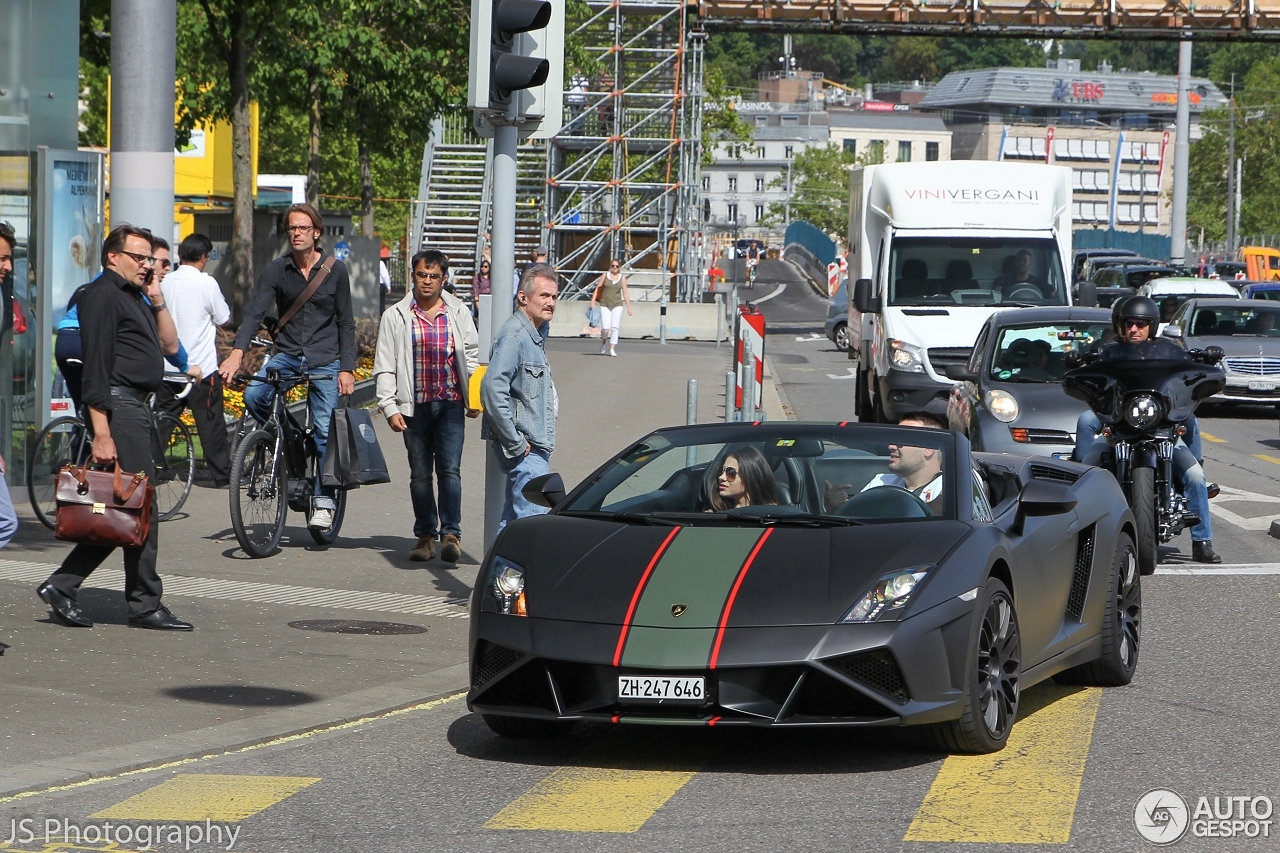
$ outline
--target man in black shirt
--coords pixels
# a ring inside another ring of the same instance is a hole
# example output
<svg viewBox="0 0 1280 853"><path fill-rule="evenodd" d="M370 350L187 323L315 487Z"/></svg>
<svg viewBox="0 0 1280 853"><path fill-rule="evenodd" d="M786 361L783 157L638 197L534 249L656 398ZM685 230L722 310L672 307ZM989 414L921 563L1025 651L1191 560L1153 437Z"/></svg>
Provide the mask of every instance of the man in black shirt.
<svg viewBox="0 0 1280 853"><path fill-rule="evenodd" d="M341 395L350 395L354 389L355 349L355 326L348 275L345 265L327 255L318 242L323 231L323 219L310 204L294 204L287 211L284 219L292 251L274 261L262 271L245 311L233 349L218 369L226 383L233 381L238 374L244 354L267 312L274 306L277 316L282 318L315 278L325 274L323 282L295 315L274 334L277 352L257 374L264 377L269 366L287 373L301 372L330 374L336 381L317 381L309 390L308 399L317 449L323 461L332 413ZM246 408L260 423L269 419L275 391L265 383L251 383L244 394ZM332 488L317 485L309 527L323 530L332 527L335 507Z"/></svg>
<svg viewBox="0 0 1280 853"><path fill-rule="evenodd" d="M164 355L178 352L177 329L167 312L160 287L150 273L154 265L150 232L124 224L113 229L104 242L102 252L103 274L85 289L78 306L84 355L82 394L93 434L91 462L101 465L119 464L127 473L141 472L154 479L155 428L147 402L148 395L160 388L164 370ZM143 546L124 549L125 589L131 626L165 630L191 630L193 626L174 617L161 602L162 584L156 569L159 521L153 516ZM71 551L58 570L36 590L62 624L75 627L92 627L92 623L79 609L76 598L81 582L108 557L114 548L80 543Z"/></svg>

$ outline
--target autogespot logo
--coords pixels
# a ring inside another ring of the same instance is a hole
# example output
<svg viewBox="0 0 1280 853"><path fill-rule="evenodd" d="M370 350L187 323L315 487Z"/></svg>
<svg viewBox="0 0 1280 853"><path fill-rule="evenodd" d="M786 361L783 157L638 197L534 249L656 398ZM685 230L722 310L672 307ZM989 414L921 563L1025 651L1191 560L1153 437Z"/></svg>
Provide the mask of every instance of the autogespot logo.
<svg viewBox="0 0 1280 853"><path fill-rule="evenodd" d="M1189 825L1189 810L1186 802L1178 793L1165 789L1154 789L1141 797L1137 803L1134 814L1134 822L1137 829L1144 839L1158 845L1166 845L1176 843L1185 835Z"/></svg>

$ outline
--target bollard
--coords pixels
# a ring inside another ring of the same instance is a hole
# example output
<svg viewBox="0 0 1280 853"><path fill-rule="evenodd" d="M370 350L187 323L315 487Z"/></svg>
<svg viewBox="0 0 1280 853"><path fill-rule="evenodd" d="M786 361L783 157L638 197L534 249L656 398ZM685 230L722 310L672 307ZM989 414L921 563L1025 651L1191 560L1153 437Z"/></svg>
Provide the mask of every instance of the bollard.
<svg viewBox="0 0 1280 853"><path fill-rule="evenodd" d="M663 285L660 301L660 345L667 345L667 311L668 305L667 286Z"/></svg>
<svg viewBox="0 0 1280 853"><path fill-rule="evenodd" d="M755 407L755 381L754 358L750 338L743 336L743 357L741 367L743 372L741 418L742 422L752 422L757 419Z"/></svg>
<svg viewBox="0 0 1280 853"><path fill-rule="evenodd" d="M735 391L735 374L731 371L725 372L725 396L724 419L725 423L730 423L734 421L734 413L735 407L734 403Z"/></svg>
<svg viewBox="0 0 1280 853"><path fill-rule="evenodd" d="M718 349L721 344L721 340L724 322L724 300L722 294L716 293L714 297L716 308L717 325L716 338L716 345Z"/></svg>
<svg viewBox="0 0 1280 853"><path fill-rule="evenodd" d="M696 379L688 379L687 386L686 425L697 424L698 383ZM686 448L686 467L691 467L697 464L697 447L692 445Z"/></svg>

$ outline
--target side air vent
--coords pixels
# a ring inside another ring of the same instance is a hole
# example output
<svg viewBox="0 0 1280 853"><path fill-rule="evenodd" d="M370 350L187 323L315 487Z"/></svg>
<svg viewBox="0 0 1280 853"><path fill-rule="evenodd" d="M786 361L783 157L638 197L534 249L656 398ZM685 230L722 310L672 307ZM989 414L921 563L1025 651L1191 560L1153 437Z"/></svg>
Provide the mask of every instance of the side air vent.
<svg viewBox="0 0 1280 853"><path fill-rule="evenodd" d="M909 696L905 681L893 655L887 649L879 649L826 660L824 663L855 681L881 693L890 696L900 703L908 702Z"/></svg>
<svg viewBox="0 0 1280 853"><path fill-rule="evenodd" d="M477 644L472 683L474 687L482 686L523 658L524 653L480 639Z"/></svg>
<svg viewBox="0 0 1280 853"><path fill-rule="evenodd" d="M1096 525L1092 525L1079 532L1074 570L1067 605L1067 615L1078 622L1082 616L1088 589L1088 584L1092 566Z"/></svg>
<svg viewBox="0 0 1280 853"><path fill-rule="evenodd" d="M1077 481L1080 475L1074 472L1046 465L1038 464L1032 464L1030 467L1031 476L1035 478L1069 483L1073 483Z"/></svg>

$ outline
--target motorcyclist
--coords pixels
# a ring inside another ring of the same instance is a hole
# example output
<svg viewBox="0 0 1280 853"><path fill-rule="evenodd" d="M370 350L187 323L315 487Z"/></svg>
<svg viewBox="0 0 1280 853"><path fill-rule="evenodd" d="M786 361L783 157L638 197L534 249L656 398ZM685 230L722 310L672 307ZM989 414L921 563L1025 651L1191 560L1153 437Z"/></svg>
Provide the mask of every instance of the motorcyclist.
<svg viewBox="0 0 1280 853"><path fill-rule="evenodd" d="M1172 462L1175 481L1187 500L1190 511L1198 515L1199 521L1192 529L1192 559L1197 562L1215 564L1223 562L1213 549L1208 497L1208 488L1203 471L1198 424L1193 414L1185 423L1188 433L1176 443ZM1116 340L1132 344L1150 340L1161 319L1160 306L1147 296L1134 296L1116 303L1112 314ZM1093 410L1085 410L1077 421L1076 443L1074 458L1086 464L1098 465L1107 446L1106 439L1101 435L1102 423ZM1115 341L1102 344L1108 346Z"/></svg>

